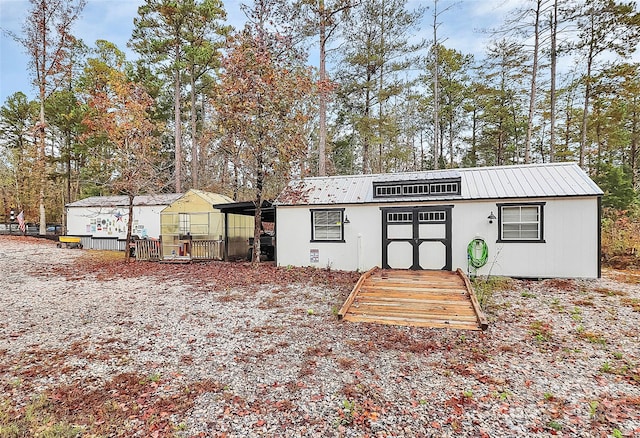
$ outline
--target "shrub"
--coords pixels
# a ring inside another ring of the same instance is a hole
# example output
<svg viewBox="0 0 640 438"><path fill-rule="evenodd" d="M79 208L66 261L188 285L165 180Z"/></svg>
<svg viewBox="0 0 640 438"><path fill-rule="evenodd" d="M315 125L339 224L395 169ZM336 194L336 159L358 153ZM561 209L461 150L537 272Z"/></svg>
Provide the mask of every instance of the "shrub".
<svg viewBox="0 0 640 438"><path fill-rule="evenodd" d="M623 269L640 266L640 209L636 209L624 211L609 209L604 209L603 213L602 228L602 252L603 264L612 268Z"/></svg>

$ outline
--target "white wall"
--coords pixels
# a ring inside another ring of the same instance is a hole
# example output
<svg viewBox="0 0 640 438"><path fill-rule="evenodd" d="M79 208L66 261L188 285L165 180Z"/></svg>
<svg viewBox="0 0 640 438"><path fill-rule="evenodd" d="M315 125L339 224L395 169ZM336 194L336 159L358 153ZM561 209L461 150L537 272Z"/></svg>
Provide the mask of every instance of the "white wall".
<svg viewBox="0 0 640 438"><path fill-rule="evenodd" d="M592 198L563 198L551 200L540 200L547 203L544 206L544 243L496 242L498 235L498 220L490 224L487 218L491 212L498 216L496 202L469 202L456 204L452 212L453 246L453 269L459 267L467 271L467 246L471 240L478 236L486 240L489 251L488 263L477 271L478 275L499 275L519 277L545 278L549 277L594 278L598 276L598 221L597 198ZM509 200L506 202L535 202L529 198L520 200ZM472 274L476 272L471 268Z"/></svg>
<svg viewBox="0 0 640 438"><path fill-rule="evenodd" d="M345 213L349 220L350 224L344 224L344 243L336 242L311 242L311 215L309 207L276 207L276 215L277 260L279 265L310 266L343 270L367 270L381 263L381 222L382 218L379 206L365 205L346 206ZM317 249L319 253L319 263L310 263L310 249ZM335 206L340 208L344 206Z"/></svg>
<svg viewBox="0 0 640 438"><path fill-rule="evenodd" d="M80 236L89 235L96 237L113 237L126 240L128 217L128 207L67 207L67 234ZM133 225L132 234L144 237L160 238L160 212L167 205L157 206L134 206L133 213Z"/></svg>
<svg viewBox="0 0 640 438"><path fill-rule="evenodd" d="M557 277L596 278L598 274L598 222L597 197L589 198L564 198L552 200L533 200L467 201L455 203L425 203L419 205L455 205L452 211L452 269L461 268L467 272L467 246L472 239L479 237L485 239L489 249L488 263L477 271L478 276L486 274L536 278ZM350 223L344 225L345 243L321 242L311 242L311 218L310 207L304 206L296 207L280 206L276 209L277 261L280 266L313 266L321 268L329 266L333 269L365 271L382 263L382 215L379 204L336 206L344 209ZM498 231L497 218L491 225L487 218L492 211L498 217L497 203L508 202L532 202L544 201L544 243L497 243ZM310 252L313 248L318 250L319 259L317 263L310 263ZM392 206L416 205L405 203L399 203Z"/></svg>

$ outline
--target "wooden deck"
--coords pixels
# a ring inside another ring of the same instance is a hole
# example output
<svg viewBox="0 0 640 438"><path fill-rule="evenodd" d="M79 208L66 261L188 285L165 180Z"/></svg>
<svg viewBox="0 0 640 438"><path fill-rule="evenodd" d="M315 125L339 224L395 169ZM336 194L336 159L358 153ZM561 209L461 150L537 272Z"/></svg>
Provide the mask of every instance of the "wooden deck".
<svg viewBox="0 0 640 438"><path fill-rule="evenodd" d="M474 330L485 330L488 326L487 321L479 306L472 287L463 271L459 269L455 272L445 271L382 270L374 268L361 276L354 288L339 312L339 317L347 321L412 326Z"/></svg>

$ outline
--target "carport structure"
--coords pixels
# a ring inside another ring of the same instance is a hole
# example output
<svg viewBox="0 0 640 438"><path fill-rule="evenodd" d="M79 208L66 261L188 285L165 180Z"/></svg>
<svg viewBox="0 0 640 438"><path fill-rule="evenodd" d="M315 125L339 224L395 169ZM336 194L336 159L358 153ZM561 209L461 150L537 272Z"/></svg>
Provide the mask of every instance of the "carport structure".
<svg viewBox="0 0 640 438"><path fill-rule="evenodd" d="M225 236L228 236L230 231L230 222L226 219L231 215L238 215L255 217L256 211L256 203L252 201L244 201L240 202L236 202L220 204L214 204L213 208L218 209L225 217ZM266 200L261 203L261 223L275 223L275 207L271 201ZM227 251L228 246L225 241L224 260L229 260L229 255Z"/></svg>

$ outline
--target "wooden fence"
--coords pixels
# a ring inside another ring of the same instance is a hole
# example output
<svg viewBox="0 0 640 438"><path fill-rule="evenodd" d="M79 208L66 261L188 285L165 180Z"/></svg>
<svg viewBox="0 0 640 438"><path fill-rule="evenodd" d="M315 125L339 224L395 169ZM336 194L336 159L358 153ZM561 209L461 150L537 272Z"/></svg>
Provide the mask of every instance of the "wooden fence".
<svg viewBox="0 0 640 438"><path fill-rule="evenodd" d="M224 242L220 240L194 240L189 243L189 257L183 257L183 259L190 260L223 260L224 254ZM161 252L161 243L157 240L135 240L135 252L137 260L146 261L158 261L163 259ZM168 256L166 259L175 259L180 258Z"/></svg>
<svg viewBox="0 0 640 438"><path fill-rule="evenodd" d="M191 260L223 260L224 254L223 248L225 243L221 240L193 240L191 243Z"/></svg>
<svg viewBox="0 0 640 438"><path fill-rule="evenodd" d="M150 261L159 261L161 258L160 241L156 240L135 240L135 254L137 260Z"/></svg>

